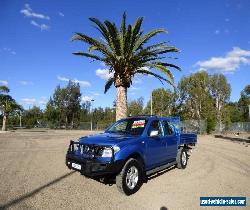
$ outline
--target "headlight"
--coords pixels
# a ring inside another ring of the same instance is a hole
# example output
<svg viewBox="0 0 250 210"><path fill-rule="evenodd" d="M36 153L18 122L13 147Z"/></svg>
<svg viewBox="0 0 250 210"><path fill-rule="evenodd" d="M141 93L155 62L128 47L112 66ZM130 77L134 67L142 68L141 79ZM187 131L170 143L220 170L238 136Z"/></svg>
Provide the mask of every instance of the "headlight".
<svg viewBox="0 0 250 210"><path fill-rule="evenodd" d="M105 157L112 157L112 149L108 147L105 147L102 151L102 155L100 156ZM113 146L114 154L117 153L120 149L118 146Z"/></svg>

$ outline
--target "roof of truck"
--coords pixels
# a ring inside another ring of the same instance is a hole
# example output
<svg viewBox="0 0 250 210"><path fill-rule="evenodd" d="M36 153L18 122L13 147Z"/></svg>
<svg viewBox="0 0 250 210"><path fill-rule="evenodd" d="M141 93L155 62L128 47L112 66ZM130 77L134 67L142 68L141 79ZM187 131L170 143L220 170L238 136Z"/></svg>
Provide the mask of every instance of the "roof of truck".
<svg viewBox="0 0 250 210"><path fill-rule="evenodd" d="M173 121L173 120L175 121L177 121L175 120L180 121L180 117L178 116L166 116L168 117L164 116L150 115L136 115L134 116L130 116L127 118L148 118L146 119L151 118L155 118L163 120L169 120Z"/></svg>

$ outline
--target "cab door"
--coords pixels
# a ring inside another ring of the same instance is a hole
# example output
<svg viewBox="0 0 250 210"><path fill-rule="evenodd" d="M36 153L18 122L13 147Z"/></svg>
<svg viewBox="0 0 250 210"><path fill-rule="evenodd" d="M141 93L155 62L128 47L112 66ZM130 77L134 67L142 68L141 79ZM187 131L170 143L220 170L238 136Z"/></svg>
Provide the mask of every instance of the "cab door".
<svg viewBox="0 0 250 210"><path fill-rule="evenodd" d="M164 134L164 138L166 146L166 154L167 162L175 161L176 160L177 152L177 138L174 127L172 124L167 121L163 121Z"/></svg>
<svg viewBox="0 0 250 210"><path fill-rule="evenodd" d="M153 168L160 165L166 161L166 153L165 140L162 123L161 122L160 120L152 120L147 131L147 136L145 141L146 145L146 160L147 158L146 164L147 162L146 168L149 169ZM156 134L157 132L157 135L151 136L151 134Z"/></svg>

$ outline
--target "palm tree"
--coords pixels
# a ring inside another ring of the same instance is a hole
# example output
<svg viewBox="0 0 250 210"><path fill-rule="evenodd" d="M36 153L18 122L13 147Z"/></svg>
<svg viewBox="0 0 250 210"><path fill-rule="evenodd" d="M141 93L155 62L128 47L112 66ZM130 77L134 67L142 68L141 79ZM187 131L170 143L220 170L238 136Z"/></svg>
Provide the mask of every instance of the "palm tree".
<svg viewBox="0 0 250 210"><path fill-rule="evenodd" d="M179 66L163 61L165 53L178 52L178 49L173 46L167 46L165 41L150 45L146 45L151 39L153 37L160 33L167 32L165 29L155 29L148 33L143 34L141 27L143 21L143 17L138 18L133 25L126 25L126 14L124 12L119 30L114 23L107 20L102 22L96 18L89 18L89 20L95 24L95 28L101 33L102 37L98 40L82 33L77 33L72 37L72 41L82 41L88 44L89 46L88 52L75 52L74 55L84 56L102 62L109 67L109 71L113 76L109 78L106 84L104 93L106 93L113 84L117 88L116 109L116 119L118 120L127 116L127 90L132 84L134 76L138 74L151 75L162 81L166 82L173 85L173 76L169 68L174 68L180 70ZM163 73L167 77L164 77L151 71L151 69L156 69Z"/></svg>
<svg viewBox="0 0 250 210"><path fill-rule="evenodd" d="M4 86L0 86L0 111L1 111L3 116L3 120L2 131L5 131L6 129L7 120L10 113L11 113L17 110L22 110L22 107L16 103L16 102L9 94L8 96L9 91L10 91L8 87Z"/></svg>

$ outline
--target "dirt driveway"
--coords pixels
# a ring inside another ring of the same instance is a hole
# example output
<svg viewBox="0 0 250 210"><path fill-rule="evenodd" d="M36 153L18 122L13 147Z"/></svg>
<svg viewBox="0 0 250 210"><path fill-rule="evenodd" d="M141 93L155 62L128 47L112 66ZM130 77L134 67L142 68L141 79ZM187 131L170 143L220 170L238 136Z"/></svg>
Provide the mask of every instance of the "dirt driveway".
<svg viewBox="0 0 250 210"><path fill-rule="evenodd" d="M76 172L69 171L64 164L65 154L69 140L85 135L85 131L66 131L24 132L20 132L0 133L0 208L5 209L120 209L166 209L170 210L179 209L200 209L199 202L200 196L245 196L250 197L250 145L219 138L208 136L198 137L199 144L190 157L187 168L184 170L175 169L169 170L164 173L150 177L149 181L143 185L141 189L134 195L127 197L118 192L115 185L109 186L91 179L88 179ZM208 209L216 209L212 207Z"/></svg>

